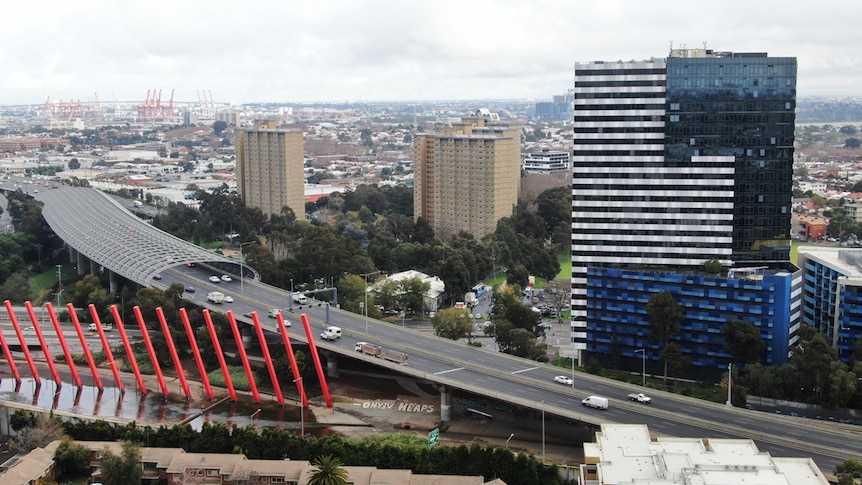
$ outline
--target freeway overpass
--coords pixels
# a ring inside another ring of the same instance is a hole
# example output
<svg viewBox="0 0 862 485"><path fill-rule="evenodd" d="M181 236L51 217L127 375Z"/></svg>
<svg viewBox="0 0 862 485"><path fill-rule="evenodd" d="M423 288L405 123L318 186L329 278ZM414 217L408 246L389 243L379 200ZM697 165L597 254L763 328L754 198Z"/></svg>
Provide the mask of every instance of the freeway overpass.
<svg viewBox="0 0 862 485"><path fill-rule="evenodd" d="M299 312L306 313L317 329L330 324L341 326L345 334L338 340L317 342L332 364L345 357L364 359L370 363L437 384L442 398L462 390L563 417L595 424L610 422L647 424L653 433L687 437L748 438L757 440L759 447L778 456L810 456L826 471L848 458L858 458L862 445L862 427L763 413L652 391L653 403L648 406L628 401L625 396L639 387L580 373L574 375L574 386L562 386L553 382L553 376L565 373L560 368L473 347L335 309L323 304L315 303L284 312L296 324ZM215 289L234 296L235 303L209 308L234 311L238 315L291 306L289 292L246 278L228 283L210 283L208 277L214 270L238 271L237 264L162 233L144 223L97 191L90 189L59 188L36 195L45 203L45 218L57 234L78 251L106 268L142 285L165 287L173 282L200 287L201 291L185 295L206 307L205 293ZM409 363L405 366L358 354L352 349L359 339L409 354ZM610 398L610 409L603 411L581 407L580 400L591 393ZM300 332L293 332L292 338L303 341L306 337ZM208 263L189 268L183 264L189 262ZM274 330L274 320L268 320L269 330ZM163 279L156 280L152 277L160 271ZM249 319L240 316L239 321L250 323Z"/></svg>

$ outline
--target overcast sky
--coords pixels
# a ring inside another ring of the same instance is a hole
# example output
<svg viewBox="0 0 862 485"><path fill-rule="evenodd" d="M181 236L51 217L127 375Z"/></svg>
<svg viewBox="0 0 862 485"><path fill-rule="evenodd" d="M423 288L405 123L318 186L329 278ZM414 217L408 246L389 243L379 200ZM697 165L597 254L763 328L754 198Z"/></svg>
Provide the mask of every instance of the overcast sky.
<svg viewBox="0 0 862 485"><path fill-rule="evenodd" d="M210 92L217 103L495 99L546 100L573 87L573 63L596 60L641 59L666 56L671 42L675 47L708 48L721 51L758 52L798 58L798 96L842 95L862 97L862 1L744 0L590 0L310 0L237 0L229 1L150 0L10 0L4 5L0 38L0 104L27 104L62 100L143 101L149 89L161 89L164 103L174 88L176 101L198 101L198 89Z"/></svg>

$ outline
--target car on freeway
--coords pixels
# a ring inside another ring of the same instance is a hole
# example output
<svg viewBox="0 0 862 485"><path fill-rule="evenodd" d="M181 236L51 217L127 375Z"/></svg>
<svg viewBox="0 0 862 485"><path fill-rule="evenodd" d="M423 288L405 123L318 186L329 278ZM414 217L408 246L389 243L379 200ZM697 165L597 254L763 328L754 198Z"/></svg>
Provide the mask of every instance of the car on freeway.
<svg viewBox="0 0 862 485"><path fill-rule="evenodd" d="M226 303L233 303L234 301L234 300L231 296L227 295L226 294L223 301Z"/></svg>
<svg viewBox="0 0 862 485"><path fill-rule="evenodd" d="M231 276L225 274L220 277L221 281L226 282L231 282L232 280Z"/></svg>
<svg viewBox="0 0 862 485"><path fill-rule="evenodd" d="M153 275L153 279L157 280L161 280L162 278L161 274L160 274L156 273L158 274Z"/></svg>
<svg viewBox="0 0 862 485"><path fill-rule="evenodd" d="M268 315L269 318L276 318L277 314L281 313L281 310L276 308L274 309L269 310Z"/></svg>
<svg viewBox="0 0 862 485"><path fill-rule="evenodd" d="M213 283L220 283L221 279L217 276L214 275L209 277L209 281Z"/></svg>
<svg viewBox="0 0 862 485"><path fill-rule="evenodd" d="M563 375L559 375L554 377L554 382L570 386L573 385L573 380L571 377Z"/></svg>
<svg viewBox="0 0 862 485"><path fill-rule="evenodd" d="M184 289L185 292L189 293L193 293L195 292L195 288L190 286L186 286Z"/></svg>

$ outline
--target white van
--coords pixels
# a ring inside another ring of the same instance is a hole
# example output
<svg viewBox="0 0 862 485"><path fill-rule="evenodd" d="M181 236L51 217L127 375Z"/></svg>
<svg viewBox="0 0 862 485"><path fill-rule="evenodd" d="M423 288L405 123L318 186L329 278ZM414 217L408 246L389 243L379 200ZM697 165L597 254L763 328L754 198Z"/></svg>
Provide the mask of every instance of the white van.
<svg viewBox="0 0 862 485"><path fill-rule="evenodd" d="M608 405L609 403L607 398L598 396L589 396L582 400L582 404L585 406L592 407L592 408L605 410L608 409Z"/></svg>
<svg viewBox="0 0 862 485"><path fill-rule="evenodd" d="M340 337L342 333L342 331L340 327L333 326L329 326L324 329L323 333L319 336L323 339L332 341Z"/></svg>

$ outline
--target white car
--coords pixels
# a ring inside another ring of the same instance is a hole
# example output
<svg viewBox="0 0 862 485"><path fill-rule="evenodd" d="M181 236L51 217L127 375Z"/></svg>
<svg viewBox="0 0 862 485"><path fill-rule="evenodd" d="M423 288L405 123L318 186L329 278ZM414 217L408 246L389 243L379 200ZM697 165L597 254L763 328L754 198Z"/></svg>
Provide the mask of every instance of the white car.
<svg viewBox="0 0 862 485"><path fill-rule="evenodd" d="M234 301L234 300L231 296L227 295L226 294L223 301L226 303L233 303Z"/></svg>
<svg viewBox="0 0 862 485"><path fill-rule="evenodd" d="M209 281L213 283L218 283L221 281L219 277L214 275L209 277Z"/></svg>
<svg viewBox="0 0 862 485"><path fill-rule="evenodd" d="M221 276L221 281L226 282L231 282L232 280L232 279L228 274L227 276L226 274Z"/></svg>
<svg viewBox="0 0 862 485"><path fill-rule="evenodd" d="M573 385L573 380L571 377L563 375L559 375L554 377L554 382L570 386Z"/></svg>

